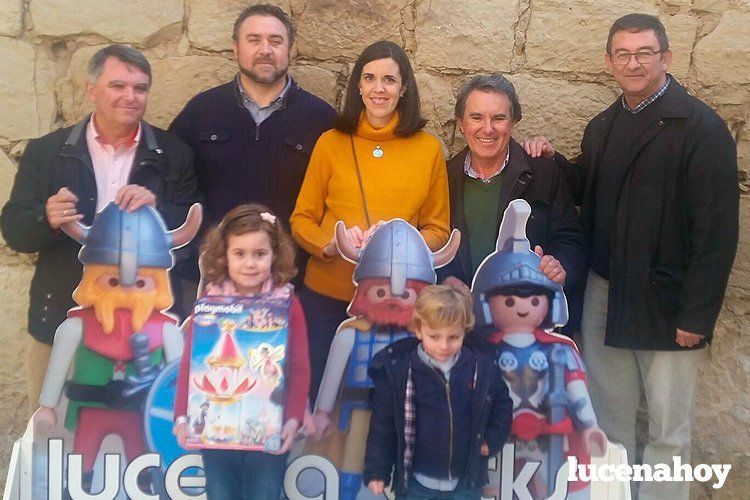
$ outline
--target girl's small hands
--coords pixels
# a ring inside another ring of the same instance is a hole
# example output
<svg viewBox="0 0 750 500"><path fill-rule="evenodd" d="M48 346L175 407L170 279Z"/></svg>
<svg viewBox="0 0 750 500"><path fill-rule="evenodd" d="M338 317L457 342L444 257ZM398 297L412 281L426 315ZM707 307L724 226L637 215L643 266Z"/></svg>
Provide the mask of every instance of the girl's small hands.
<svg viewBox="0 0 750 500"><path fill-rule="evenodd" d="M299 434L306 438L311 436L315 434L316 430L315 422L313 416L310 411L306 409L304 414L303 421L302 425L298 433Z"/></svg>
<svg viewBox="0 0 750 500"><path fill-rule="evenodd" d="M185 422L182 422L174 424L173 429L173 433L176 437L179 445L184 449L186 444L187 430L187 425Z"/></svg>
<svg viewBox="0 0 750 500"><path fill-rule="evenodd" d="M331 422L330 415L326 412L321 411L317 410L312 416L314 424L314 431L313 435L314 439L318 441L323 438L327 437L332 433L333 429Z"/></svg>
<svg viewBox="0 0 750 500"><path fill-rule="evenodd" d="M289 451L293 444L300 424L298 420L293 418L286 421L282 428L280 436L282 440L282 445L280 449L276 451L271 451L268 453L279 455L283 454Z"/></svg>

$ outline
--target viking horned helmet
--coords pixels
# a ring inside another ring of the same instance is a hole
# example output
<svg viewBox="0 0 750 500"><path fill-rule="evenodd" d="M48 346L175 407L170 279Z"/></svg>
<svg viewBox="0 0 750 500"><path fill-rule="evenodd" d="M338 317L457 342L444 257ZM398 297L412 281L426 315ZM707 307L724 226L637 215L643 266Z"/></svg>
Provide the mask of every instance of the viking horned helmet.
<svg viewBox="0 0 750 500"><path fill-rule="evenodd" d="M356 248L347 236L345 224L341 220L336 224L335 233L337 246L341 255L347 260L355 264L354 281L358 282L364 278L390 278L392 295L403 295L408 278L432 284L436 282L435 269L443 266L450 262L457 252L460 242L460 234L458 230L453 231L447 245L435 252L431 252L418 230L402 219L393 219L378 227L363 249Z"/></svg>
<svg viewBox="0 0 750 500"><path fill-rule="evenodd" d="M194 204L190 209L183 225L169 232L162 218L157 210L149 206L144 206L132 212L122 211L116 203L110 202L102 211L97 214L91 226L86 226L78 222L69 223L61 226L65 233L83 245L79 253L79 259L82 264L98 264L115 265L119 267L121 284L131 287L135 282L137 269L141 267L171 268L173 264L172 250L187 244L196 235L202 220L201 204Z"/></svg>

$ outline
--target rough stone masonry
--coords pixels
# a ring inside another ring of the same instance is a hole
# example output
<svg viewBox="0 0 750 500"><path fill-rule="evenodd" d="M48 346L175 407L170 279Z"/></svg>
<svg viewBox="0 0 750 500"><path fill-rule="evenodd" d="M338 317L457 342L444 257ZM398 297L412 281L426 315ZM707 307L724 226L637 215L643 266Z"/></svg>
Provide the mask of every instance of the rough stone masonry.
<svg viewBox="0 0 750 500"><path fill-rule="evenodd" d="M702 483L694 483L694 498L743 498L750 489L750 400L746 391L750 381L750 284L750 106L750 0L277 0L272 1L292 15L299 32L292 73L305 88L338 106L353 59L368 43L387 38L405 46L415 67L429 129L440 137L452 153L464 145L453 141L453 108L455 92L463 79L480 72L501 71L517 86L525 114L517 129L517 139L543 132L565 155L575 154L586 122L614 99L618 92L604 65L604 44L609 26L620 15L637 11L659 15L667 28L675 55L672 73L695 94L717 110L727 122L738 144L742 197L740 247L712 350L710 364L701 371L694 436L693 463L732 463L733 470L722 489L713 491ZM153 65L154 81L147 120L164 128L192 95L229 79L235 72L230 39L232 22L245 3L237 0L100 0L93 9L89 0L0 0L0 165L0 202L7 200L19 158L28 140L77 121L89 110L83 94L86 61L99 47L113 42L131 44L143 50ZM33 256L14 254L0 240L0 289L5 295L0 342L6 357L0 365L0 429L0 476L4 482L12 442L24 431L26 413L23 367L28 283L31 277Z"/></svg>

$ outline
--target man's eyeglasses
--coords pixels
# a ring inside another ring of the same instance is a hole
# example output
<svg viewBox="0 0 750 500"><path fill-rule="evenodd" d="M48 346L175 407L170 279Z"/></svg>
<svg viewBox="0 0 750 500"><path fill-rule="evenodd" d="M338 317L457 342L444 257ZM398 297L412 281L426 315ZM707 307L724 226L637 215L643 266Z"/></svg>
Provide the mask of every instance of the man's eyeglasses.
<svg viewBox="0 0 750 500"><path fill-rule="evenodd" d="M632 57L634 57L638 63L643 65L652 63L656 60L656 56L664 51L651 51L643 50L645 51L631 52L618 52L610 55L611 60L617 65L627 65Z"/></svg>

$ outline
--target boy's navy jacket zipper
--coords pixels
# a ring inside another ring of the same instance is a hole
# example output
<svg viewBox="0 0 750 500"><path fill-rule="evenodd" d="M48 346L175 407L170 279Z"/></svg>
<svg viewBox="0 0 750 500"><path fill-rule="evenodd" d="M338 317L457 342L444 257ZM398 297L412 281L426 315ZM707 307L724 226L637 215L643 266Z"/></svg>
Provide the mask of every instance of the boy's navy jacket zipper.
<svg viewBox="0 0 750 500"><path fill-rule="evenodd" d="M451 470L453 451L453 426L454 428L453 418L452 405L450 393L450 381L446 379L445 386L449 415L449 451L447 464L448 478L450 480L452 480L452 475Z"/></svg>
<svg viewBox="0 0 750 500"><path fill-rule="evenodd" d="M432 370L439 379L443 386L444 386L449 415L449 427L448 431L449 439L449 450L447 462L447 473L449 481L453 479L452 472L453 442L454 438L453 433L454 424L453 420L452 401L450 393L450 382L441 371L433 367Z"/></svg>

